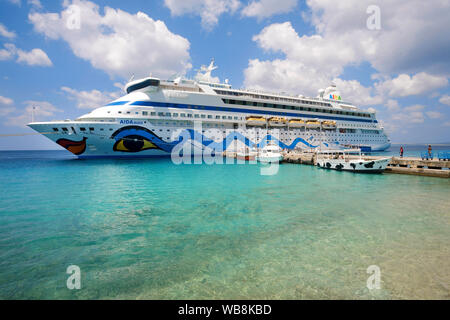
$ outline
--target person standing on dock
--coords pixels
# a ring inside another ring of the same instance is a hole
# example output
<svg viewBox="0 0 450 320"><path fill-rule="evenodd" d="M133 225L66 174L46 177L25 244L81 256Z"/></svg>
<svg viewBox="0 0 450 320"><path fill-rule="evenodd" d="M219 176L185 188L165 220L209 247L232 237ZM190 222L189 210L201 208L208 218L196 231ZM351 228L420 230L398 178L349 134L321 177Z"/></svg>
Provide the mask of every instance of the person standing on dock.
<svg viewBox="0 0 450 320"><path fill-rule="evenodd" d="M433 159L432 154L432 148L430 144L428 147L428 155L431 160Z"/></svg>
<svg viewBox="0 0 450 320"><path fill-rule="evenodd" d="M400 149L400 156L402 159L403 155L404 149L403 151L403 146L401 146Z"/></svg>

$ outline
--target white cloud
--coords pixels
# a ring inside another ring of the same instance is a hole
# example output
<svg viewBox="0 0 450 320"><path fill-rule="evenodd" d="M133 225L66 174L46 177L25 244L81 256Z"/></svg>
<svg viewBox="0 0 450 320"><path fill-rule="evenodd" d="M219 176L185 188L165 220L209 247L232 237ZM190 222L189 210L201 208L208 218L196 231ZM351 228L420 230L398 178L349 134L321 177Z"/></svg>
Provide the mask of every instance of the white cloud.
<svg viewBox="0 0 450 320"><path fill-rule="evenodd" d="M21 0L8 0L9 2L16 5L21 6Z"/></svg>
<svg viewBox="0 0 450 320"><path fill-rule="evenodd" d="M42 9L43 6L42 5L40 1L41 0L28 0L28 4L34 8L37 9Z"/></svg>
<svg viewBox="0 0 450 320"><path fill-rule="evenodd" d="M310 36L299 36L289 21L284 23L276 23L264 28L261 33L253 37L253 40L257 42L260 47L269 52L281 52L286 56L286 60L294 64L304 64L318 70L322 70L325 74L338 76L342 71L344 66L350 63L358 61L358 57L355 51L340 45L334 41L330 41L319 35Z"/></svg>
<svg viewBox="0 0 450 320"><path fill-rule="evenodd" d="M349 101L357 105L363 106L372 105L377 105L383 103L383 97L375 93L373 88L363 86L359 81L355 80L344 80L337 78L333 80L340 92L342 97L344 97L344 100Z"/></svg>
<svg viewBox="0 0 450 320"><path fill-rule="evenodd" d="M12 105L14 101L10 98L5 97L1 96L0 97L0 105Z"/></svg>
<svg viewBox="0 0 450 320"><path fill-rule="evenodd" d="M188 14L198 15L201 17L202 25L205 29L209 30L213 28L218 22L219 16L227 12L234 13L240 6L239 0L165 0L164 2L166 6L170 9L172 16L178 16Z"/></svg>
<svg viewBox="0 0 450 320"><path fill-rule="evenodd" d="M397 100L389 99L385 104L389 111L394 112L398 111L400 110L400 106Z"/></svg>
<svg viewBox="0 0 450 320"><path fill-rule="evenodd" d="M398 127L410 127L411 125L423 123L425 119L422 111L425 107L421 105L414 105L407 107L403 108L400 112L392 114L390 123L394 123Z"/></svg>
<svg viewBox="0 0 450 320"><path fill-rule="evenodd" d="M9 114L15 111L15 108L10 106L8 106L0 105L0 116L4 116Z"/></svg>
<svg viewBox="0 0 450 320"><path fill-rule="evenodd" d="M316 95L318 89L328 86L332 80L339 82L338 88L364 105L381 102L379 98L371 95L372 89L363 87L358 81L345 81L337 78L343 71L343 66L357 59L354 52L343 47L338 49L335 42L327 42L322 36L318 35L311 37L304 36L300 37L289 22L273 24L263 29L260 34L253 37L260 47L269 52L281 52L285 55L285 59L277 59L270 61L262 61L258 59L250 59L248 68L244 72L246 86L268 90L286 91L296 94L300 93L312 96ZM344 94L343 100L349 100Z"/></svg>
<svg viewBox="0 0 450 320"><path fill-rule="evenodd" d="M393 97L403 97L413 95L417 95L421 94L446 86L448 82L447 78L443 76L435 76L422 72L412 76L406 74L402 74L395 78L387 80L376 85L377 89L381 92L385 92L388 96Z"/></svg>
<svg viewBox="0 0 450 320"><path fill-rule="evenodd" d="M253 40L257 42L259 46L268 52L280 52L285 55L285 59L277 59L270 61L262 61L258 59L250 59L248 68L244 72L246 86L269 90L287 91L296 94L300 93L315 96L318 89L328 86L332 80L338 77L343 71L343 66L358 59L353 51L345 48L337 48L336 43L328 41L319 35L311 37L305 36L300 37L289 22L273 24L263 29L260 34L254 36ZM349 83L340 81L348 87L343 90L354 91L350 87L355 86L357 82ZM358 101L363 95L352 94L359 97Z"/></svg>
<svg viewBox="0 0 450 320"><path fill-rule="evenodd" d="M5 44L4 45L4 49L0 49L0 61L8 60L12 59L15 55L16 53L16 49L14 45L9 43Z"/></svg>
<svg viewBox="0 0 450 320"><path fill-rule="evenodd" d="M11 39L16 37L16 35L13 31L9 31L4 25L0 23L0 35L6 38L7 38Z"/></svg>
<svg viewBox="0 0 450 320"><path fill-rule="evenodd" d="M329 85L330 81L329 77L315 69L301 63L292 63L288 60L276 59L272 61L261 61L258 59L249 60L249 67L244 70L245 80L245 86L251 88L273 92L288 92L292 94L301 94L316 95L318 89Z"/></svg>
<svg viewBox="0 0 450 320"><path fill-rule="evenodd" d="M253 1L246 6L242 11L243 16L251 17L255 17L259 19L267 18L271 16L283 13L287 13L293 10L297 5L298 0L260 0L258 1Z"/></svg>
<svg viewBox="0 0 450 320"><path fill-rule="evenodd" d="M423 110L425 107L422 105L414 105L406 107L403 110L407 112L411 112Z"/></svg>
<svg viewBox="0 0 450 320"><path fill-rule="evenodd" d="M13 126L24 126L28 123L32 121L32 114L34 111L34 121L44 121L48 120L56 114L62 112L62 111L50 103L46 101L34 101L30 100L24 102L26 106L21 113L15 116L8 117L7 121L4 125Z"/></svg>
<svg viewBox="0 0 450 320"><path fill-rule="evenodd" d="M27 52L21 49L16 48L15 44L8 43L4 45L5 49L0 49L0 60L9 60L13 59L17 57L16 62L26 64L32 66L51 66L53 65L51 61L47 55L44 51L38 48L33 49Z"/></svg>
<svg viewBox="0 0 450 320"><path fill-rule="evenodd" d="M16 109L12 106L14 102L11 98L10 98L0 96L0 116L4 116L13 112Z"/></svg>
<svg viewBox="0 0 450 320"><path fill-rule="evenodd" d="M43 50L36 48L28 52L21 50L17 50L17 56L18 54L17 62L22 63L24 63L31 66L51 66L53 65L51 61L47 55Z"/></svg>
<svg viewBox="0 0 450 320"><path fill-rule="evenodd" d="M443 95L439 100L440 103L450 106L450 96L448 95Z"/></svg>
<svg viewBox="0 0 450 320"><path fill-rule="evenodd" d="M425 106L419 104L407 106L402 108L396 100L389 99L385 105L387 108L387 110L380 110L379 120L383 127L387 130L388 134L393 134L391 133L397 132L397 134L406 135L409 131L410 135L413 131L410 130L416 130L421 127L424 123L426 119L425 114L430 118L435 115L433 111L424 112Z"/></svg>
<svg viewBox="0 0 450 320"><path fill-rule="evenodd" d="M64 10L59 13L31 13L28 17L36 30L52 39L62 39L68 43L75 55L90 62L93 67L104 71L113 76L119 76L127 79L133 74L137 77L147 76L150 72L154 75L165 77L178 73L183 73L191 68L189 52L190 44L188 40L169 31L164 22L154 20L144 13L131 14L120 9L104 8L104 15L100 14L98 5L88 1L76 0L71 3L78 7L70 7L68 0L63 3ZM79 8L79 27L78 29L76 10L73 8Z"/></svg>
<svg viewBox="0 0 450 320"><path fill-rule="evenodd" d="M106 104L120 97L120 92L102 92L98 90L84 91L80 91L67 87L62 87L61 90L69 94L69 98L76 101L78 108L83 109L92 109L97 108Z"/></svg>
<svg viewBox="0 0 450 320"><path fill-rule="evenodd" d="M331 41L342 48L349 47L365 60L370 62L374 68L383 73L398 73L427 71L433 73L450 72L450 62L447 54L450 50L450 37L442 37L442 30L450 30L450 3L446 0L433 2L432 6L421 0L348 0L344 1L326 0L308 0L307 3L312 15L311 21L317 33L323 36L327 41ZM370 15L365 12L369 5L376 5L380 8L381 18L381 30L368 30L367 25L367 20Z"/></svg>
<svg viewBox="0 0 450 320"><path fill-rule="evenodd" d="M450 61L446 55L450 50L450 38L443 39L441 31L450 29L450 1L438 1L435 6L430 6L419 0L401 0L393 2L386 0L350 0L346 1L324 0L308 0L309 13L302 15L308 18L316 32L308 35L297 34L290 22L270 24L252 39L266 52L282 54L282 58L264 61L250 58L248 66L244 73L246 86L271 90L285 90L295 93L304 93L308 95L315 95L317 89L328 85L332 79L342 84L343 98L363 105L383 102L390 97L402 97L419 94L448 85L447 79L450 74ZM357 66L366 61L377 71L372 77L377 86L366 87L353 80L339 80L346 67ZM366 22L369 16L366 12L367 7L374 4L381 8L381 31L368 30Z"/></svg>
<svg viewBox="0 0 450 320"><path fill-rule="evenodd" d="M428 111L430 112L426 112L426 114L429 118L434 119L438 119L444 116L442 113L435 111Z"/></svg>

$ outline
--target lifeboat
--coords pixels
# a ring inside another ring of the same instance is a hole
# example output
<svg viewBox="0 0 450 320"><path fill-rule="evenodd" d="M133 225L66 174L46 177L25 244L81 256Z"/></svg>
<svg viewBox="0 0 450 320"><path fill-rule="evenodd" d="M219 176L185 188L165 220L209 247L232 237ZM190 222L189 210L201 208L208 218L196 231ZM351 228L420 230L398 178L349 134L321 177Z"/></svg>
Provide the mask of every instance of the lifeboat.
<svg viewBox="0 0 450 320"><path fill-rule="evenodd" d="M265 126L266 124L266 120L264 117L250 116L246 118L246 121L247 125L254 126Z"/></svg>
<svg viewBox="0 0 450 320"><path fill-rule="evenodd" d="M306 123L306 127L309 128L320 128L321 124L320 121L316 120L307 120Z"/></svg>
<svg viewBox="0 0 450 320"><path fill-rule="evenodd" d="M304 121L300 119L292 119L290 120L289 121L289 127L294 128L304 127L305 125L305 121Z"/></svg>
<svg viewBox="0 0 450 320"><path fill-rule="evenodd" d="M287 120L286 118L278 117L271 117L273 118L269 118L269 126L276 127L281 127L286 126L287 122Z"/></svg>
<svg viewBox="0 0 450 320"><path fill-rule="evenodd" d="M322 124L322 128L325 129L335 129L336 127L336 121L323 121Z"/></svg>

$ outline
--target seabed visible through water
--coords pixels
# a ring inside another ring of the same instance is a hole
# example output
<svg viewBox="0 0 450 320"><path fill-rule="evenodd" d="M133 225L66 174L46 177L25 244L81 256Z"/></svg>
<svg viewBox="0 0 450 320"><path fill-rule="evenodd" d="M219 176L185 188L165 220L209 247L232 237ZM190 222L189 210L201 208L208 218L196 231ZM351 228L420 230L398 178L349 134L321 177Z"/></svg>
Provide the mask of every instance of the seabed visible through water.
<svg viewBox="0 0 450 320"><path fill-rule="evenodd" d="M282 164L275 176L260 176L260 165L174 165L169 159L147 160L74 160L62 152L0 152L1 179L0 188L0 299L319 299L449 299L450 271L450 182L446 179L398 175L359 175L345 172L327 171L308 166ZM67 290L68 265L78 265L82 273L80 290ZM377 265L381 272L381 289L370 290L366 287L368 276L367 267Z"/></svg>

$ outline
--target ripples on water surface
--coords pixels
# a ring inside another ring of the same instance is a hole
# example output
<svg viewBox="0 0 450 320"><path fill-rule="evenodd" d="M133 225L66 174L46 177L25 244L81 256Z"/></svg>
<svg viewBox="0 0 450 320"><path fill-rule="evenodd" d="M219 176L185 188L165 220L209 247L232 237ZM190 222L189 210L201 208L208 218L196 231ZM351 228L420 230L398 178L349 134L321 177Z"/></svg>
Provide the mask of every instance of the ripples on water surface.
<svg viewBox="0 0 450 320"><path fill-rule="evenodd" d="M446 179L396 175L364 175L322 170L308 166L282 164L276 176L260 176L260 165L174 165L168 160L74 160L64 152L0 152L1 181L0 186L0 299L107 299L111 298L164 299L267 298L276 299L362 299L449 298L450 274L450 182ZM72 264L80 266L82 274L82 289L71 291L66 288L66 267ZM381 290L370 291L366 288L367 268L370 264L381 267Z"/></svg>

